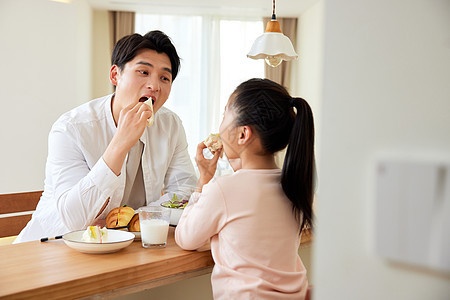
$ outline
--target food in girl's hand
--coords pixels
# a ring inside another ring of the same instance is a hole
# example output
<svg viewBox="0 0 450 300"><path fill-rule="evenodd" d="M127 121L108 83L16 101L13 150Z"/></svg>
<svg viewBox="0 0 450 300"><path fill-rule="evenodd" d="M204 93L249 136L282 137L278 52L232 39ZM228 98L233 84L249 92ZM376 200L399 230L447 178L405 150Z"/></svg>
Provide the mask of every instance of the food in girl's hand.
<svg viewBox="0 0 450 300"><path fill-rule="evenodd" d="M139 215L140 214L136 213L131 220L128 225L130 225L129 230L129 231L134 232L140 232L140 228Z"/></svg>
<svg viewBox="0 0 450 300"><path fill-rule="evenodd" d="M215 152L220 150L223 148L223 144L221 139L220 138L220 134L210 134L206 140L204 141L205 147L206 145L211 152L211 153L215 154ZM220 156L221 158L223 155L223 151Z"/></svg>
<svg viewBox="0 0 450 300"><path fill-rule="evenodd" d="M135 214L135 212L133 208L126 206L121 206L123 207L119 207L115 208L108 213L106 220L106 225L108 228L112 228L124 226L127 226Z"/></svg>
<svg viewBox="0 0 450 300"><path fill-rule="evenodd" d="M143 103L147 104L150 108L152 113L152 115L147 121L147 126L149 127L153 124L154 120L154 115L153 104L153 100L150 96L150 98L148 98L148 100Z"/></svg>
<svg viewBox="0 0 450 300"><path fill-rule="evenodd" d="M98 226L88 226L86 230L83 234L82 237L82 241L92 243L99 243L106 242L107 240L107 228L105 227L101 228Z"/></svg>

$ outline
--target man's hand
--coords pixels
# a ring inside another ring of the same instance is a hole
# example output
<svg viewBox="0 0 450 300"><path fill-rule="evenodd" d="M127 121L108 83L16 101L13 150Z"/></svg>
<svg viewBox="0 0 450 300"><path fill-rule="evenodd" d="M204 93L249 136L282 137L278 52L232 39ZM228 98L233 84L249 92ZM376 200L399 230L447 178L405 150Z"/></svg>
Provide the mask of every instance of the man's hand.
<svg viewBox="0 0 450 300"><path fill-rule="evenodd" d="M136 143L142 135L145 129L147 120L152 116L151 110L149 106L140 102L139 103L130 105L122 109L120 112L119 118L117 126L117 130L112 140L103 154L103 159L110 169L117 175L119 175L126 156L129 151Z"/></svg>
<svg viewBox="0 0 450 300"><path fill-rule="evenodd" d="M213 159L206 159L203 154L203 149L208 147L202 142L198 144L197 149L196 157L195 159L200 173L200 177L198 182L196 191L200 192L204 184L208 183L213 177L215 173L217 167L217 163L220 156L223 150L215 151Z"/></svg>
<svg viewBox="0 0 450 300"><path fill-rule="evenodd" d="M122 109L120 113L118 122L117 127L117 131L112 141L123 147L128 152L136 143L142 135L145 129L147 119L152 116L151 108L147 105L143 103L139 102L136 104L132 104Z"/></svg>
<svg viewBox="0 0 450 300"><path fill-rule="evenodd" d="M106 219L98 219L94 221L91 225L91 226L95 226L106 227Z"/></svg>

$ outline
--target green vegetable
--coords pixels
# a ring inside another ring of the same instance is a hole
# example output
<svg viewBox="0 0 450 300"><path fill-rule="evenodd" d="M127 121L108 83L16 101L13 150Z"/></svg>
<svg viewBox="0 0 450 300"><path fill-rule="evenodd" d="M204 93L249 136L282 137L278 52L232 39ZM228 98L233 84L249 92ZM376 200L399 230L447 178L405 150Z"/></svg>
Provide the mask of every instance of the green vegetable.
<svg viewBox="0 0 450 300"><path fill-rule="evenodd" d="M188 200L180 200L176 194L173 194L173 195L172 199L167 202L161 204L165 207L172 208L184 209L186 206L188 202Z"/></svg>

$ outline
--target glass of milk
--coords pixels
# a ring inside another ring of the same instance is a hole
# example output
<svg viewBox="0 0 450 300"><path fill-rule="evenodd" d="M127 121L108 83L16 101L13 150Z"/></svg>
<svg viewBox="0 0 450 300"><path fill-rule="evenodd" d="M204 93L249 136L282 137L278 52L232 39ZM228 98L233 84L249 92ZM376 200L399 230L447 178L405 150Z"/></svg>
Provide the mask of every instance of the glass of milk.
<svg viewBox="0 0 450 300"><path fill-rule="evenodd" d="M150 206L146 207L141 207L139 210L139 219L140 225L142 246L145 248L162 248L166 246L169 226L170 218L170 210L167 208L159 206Z"/></svg>

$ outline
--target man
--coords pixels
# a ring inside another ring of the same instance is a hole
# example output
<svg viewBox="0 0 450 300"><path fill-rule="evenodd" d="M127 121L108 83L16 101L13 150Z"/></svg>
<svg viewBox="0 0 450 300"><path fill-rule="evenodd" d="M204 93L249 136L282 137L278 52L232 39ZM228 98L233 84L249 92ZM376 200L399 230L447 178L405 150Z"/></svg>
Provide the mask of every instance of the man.
<svg viewBox="0 0 450 300"><path fill-rule="evenodd" d="M44 191L32 219L16 239L15 243L60 235L75 230L83 229L90 225L102 223L109 211L118 206L127 205L136 208L147 205L159 199L162 191L166 193L174 193L182 197L188 197L195 187L197 179L187 151L187 143L184 129L178 116L163 106L170 94L172 83L178 73L180 61L175 48L168 37L160 31L152 31L143 36L136 34L127 36L118 41L113 51L110 73L110 81L115 87L115 93L86 103L62 115L54 124L49 135L48 155ZM150 126L145 125L152 114L152 108L143 101L153 101L154 123Z"/></svg>

